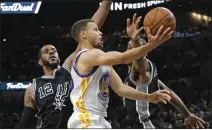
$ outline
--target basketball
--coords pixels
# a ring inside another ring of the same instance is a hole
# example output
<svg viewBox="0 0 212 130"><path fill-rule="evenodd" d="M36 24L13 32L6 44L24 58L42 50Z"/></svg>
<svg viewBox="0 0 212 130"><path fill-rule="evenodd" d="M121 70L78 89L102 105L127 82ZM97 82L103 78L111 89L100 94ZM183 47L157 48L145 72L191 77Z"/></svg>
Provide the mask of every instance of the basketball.
<svg viewBox="0 0 212 130"><path fill-rule="evenodd" d="M156 8L155 8L149 11L146 15L144 19L143 25L145 26L143 27L149 27L150 30L152 35L156 35L156 34L158 30L162 25L164 26L163 31L165 31L169 26L173 32L174 30L175 32L176 24L176 19L174 15L169 9L162 7L158 7Z"/></svg>

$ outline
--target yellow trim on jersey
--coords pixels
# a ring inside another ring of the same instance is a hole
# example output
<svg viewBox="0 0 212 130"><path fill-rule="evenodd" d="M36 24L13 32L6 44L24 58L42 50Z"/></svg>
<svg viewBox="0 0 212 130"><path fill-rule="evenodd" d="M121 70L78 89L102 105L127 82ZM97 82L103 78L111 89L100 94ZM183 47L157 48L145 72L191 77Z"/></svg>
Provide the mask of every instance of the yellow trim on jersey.
<svg viewBox="0 0 212 130"><path fill-rule="evenodd" d="M89 113L87 112L85 113L83 113L79 114L79 119L82 123L82 128L87 128L90 124L90 120Z"/></svg>
<svg viewBox="0 0 212 130"><path fill-rule="evenodd" d="M84 103L84 95L86 90L90 83L90 78L91 80L90 75L89 77L83 78L81 78L81 95L77 101L76 100L76 105L79 110L81 113L80 115L79 113L79 118L80 120L83 124L82 128L87 128L90 124L90 117L88 112L86 111Z"/></svg>

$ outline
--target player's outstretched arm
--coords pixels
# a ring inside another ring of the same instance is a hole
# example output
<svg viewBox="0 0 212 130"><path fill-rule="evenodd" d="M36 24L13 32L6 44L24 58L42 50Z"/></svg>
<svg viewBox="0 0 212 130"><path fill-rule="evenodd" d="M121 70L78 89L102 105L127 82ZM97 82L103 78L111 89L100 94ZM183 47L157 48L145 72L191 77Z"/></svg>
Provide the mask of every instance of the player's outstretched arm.
<svg viewBox="0 0 212 130"><path fill-rule="evenodd" d="M109 65L126 64L131 62L143 56L147 53L161 44L167 40L171 37L172 32L170 32L170 28L169 28L163 32L162 33L163 27L161 27L158 31L156 35L157 36L152 36L149 29L147 29L149 39L148 43L142 46L128 50L122 53L120 52L112 51L105 53L102 51L98 49L93 49L82 54L81 57L81 58L83 62L82 64L87 64L89 67L105 65ZM132 42L136 42L138 39L138 37L142 29L143 28L138 28L140 21L141 17L138 17L136 20L135 24L132 25L132 31L131 40Z"/></svg>
<svg viewBox="0 0 212 130"><path fill-rule="evenodd" d="M100 6L93 16L92 16L91 20L93 20L97 25L100 30L103 25L107 17L110 10L110 5L111 7L112 0L102 0L102 2Z"/></svg>
<svg viewBox="0 0 212 130"><path fill-rule="evenodd" d="M188 128L203 128L205 127L201 124L205 124L205 122L201 119L190 113L185 105L181 99L170 89L161 81L159 79L158 82L159 86L163 88L164 89L168 90L170 93L171 98L170 103L184 115L185 119L185 126Z"/></svg>
<svg viewBox="0 0 212 130"><path fill-rule="evenodd" d="M16 127L14 128L19 129L23 129L28 127L32 122L29 122L35 117L36 109L36 103L35 103L33 87L31 84L26 90L24 97L24 109L22 113L22 115L20 121Z"/></svg>
<svg viewBox="0 0 212 130"><path fill-rule="evenodd" d="M176 107L184 116L184 117L188 117L190 114L190 113L185 105L181 99L170 89L165 85L162 81L158 80L158 83L160 87L169 91L170 92L170 96L173 98L170 100L170 103Z"/></svg>
<svg viewBox="0 0 212 130"><path fill-rule="evenodd" d="M149 29L147 29L147 33L148 41L151 43L150 41L154 41L154 39L162 39L156 42L152 42L155 44L156 43L160 44L165 42L166 41L170 39L173 32L168 29L162 33L168 34L166 36L162 38L161 36L163 36L159 34L161 34L161 30L160 29L164 27L161 27L158 31L156 35L154 36L151 34ZM133 33L135 29L136 31L139 27L137 25L138 20L142 19L140 18L142 17L137 17L137 16L136 12L133 16L132 20L131 21L128 17L127 21L127 25L126 30L128 37L132 38L132 39L134 38L134 34ZM144 67L146 63L146 61L142 59L142 56L141 58L134 60L133 67L133 69L140 70L138 71L142 72L146 71L146 68ZM140 46L143 45L148 44L145 40L141 39L140 40L140 36L138 39L133 41L134 40L130 40L129 42L129 46L132 48L135 48ZM160 36L161 38L159 38Z"/></svg>
<svg viewBox="0 0 212 130"><path fill-rule="evenodd" d="M169 95L169 91L165 90L160 90L154 93L150 94L144 93L145 92L140 92L133 88L129 86L123 84L123 83L120 78L112 67L111 66L110 77L110 85L113 91L119 95L119 96L135 100L142 100L154 103L162 102L166 104L168 100L169 101L171 99Z"/></svg>
<svg viewBox="0 0 212 130"><path fill-rule="evenodd" d="M156 34L157 35L152 35L150 29L148 27L144 28L146 30L146 34L148 39L148 43L146 44L154 44L156 46L160 46L158 45L162 44L168 40L172 37L173 31L171 31L170 27L168 28L164 31L163 30L163 24L158 30ZM129 18L127 20L127 25L126 30L129 37L134 41L138 39L138 37L134 32L139 29L139 25L141 17L142 16L138 17L137 16L136 12L133 16L132 20L132 24ZM140 28L142 30L143 28L144 27Z"/></svg>
<svg viewBox="0 0 212 130"><path fill-rule="evenodd" d="M102 4L101 5L92 17L91 20L93 20L97 25L99 29L102 27L107 17L110 10L110 5L111 7L112 0L102 0ZM70 69L71 69L73 60L79 51L81 50L80 45L78 45L75 51L65 60L64 65Z"/></svg>

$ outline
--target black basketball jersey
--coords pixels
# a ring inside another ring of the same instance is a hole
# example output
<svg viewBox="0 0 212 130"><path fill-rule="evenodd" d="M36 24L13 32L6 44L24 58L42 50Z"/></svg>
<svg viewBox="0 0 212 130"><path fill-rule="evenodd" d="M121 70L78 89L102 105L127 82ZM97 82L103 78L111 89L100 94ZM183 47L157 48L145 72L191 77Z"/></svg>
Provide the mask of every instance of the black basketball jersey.
<svg viewBox="0 0 212 130"><path fill-rule="evenodd" d="M127 109L129 115L130 113L131 117L133 117L138 116L141 123L143 123L145 129L146 128L154 128L154 126L152 125L150 120L153 118L157 118L159 114L160 111L159 104L154 104L144 101L136 101L124 98L124 104ZM150 81L146 84L139 84L130 78L130 75L131 71L129 71L129 73L126 79L125 80L125 84L134 88L139 91L147 93L152 93L160 89L158 83L158 78L157 69L155 65L150 61L148 59L148 66L150 73L150 77L151 75ZM147 122L146 124L143 122Z"/></svg>
<svg viewBox="0 0 212 130"><path fill-rule="evenodd" d="M36 128L67 128L67 122L73 111L73 107L70 100L69 96L71 89L72 91L73 84L71 76L71 72L67 67L63 66L62 67L57 69L53 72L53 76L43 76L39 78L37 78L33 80L33 84L35 92L35 99L38 112L37 112L36 116L38 120Z"/></svg>

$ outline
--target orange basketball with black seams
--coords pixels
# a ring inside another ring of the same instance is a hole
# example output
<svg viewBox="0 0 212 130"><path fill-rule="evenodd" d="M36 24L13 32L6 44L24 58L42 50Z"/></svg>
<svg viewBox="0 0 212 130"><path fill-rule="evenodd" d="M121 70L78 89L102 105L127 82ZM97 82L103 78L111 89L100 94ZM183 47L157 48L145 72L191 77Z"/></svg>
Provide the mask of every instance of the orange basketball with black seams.
<svg viewBox="0 0 212 130"><path fill-rule="evenodd" d="M156 34L159 28L163 25L164 25L163 31L165 31L169 26L173 32L174 30L175 32L176 26L176 19L174 15L169 9L162 7L159 7L155 8L149 11L146 15L144 19L143 26L145 27L149 27L151 31L151 34L154 35Z"/></svg>

